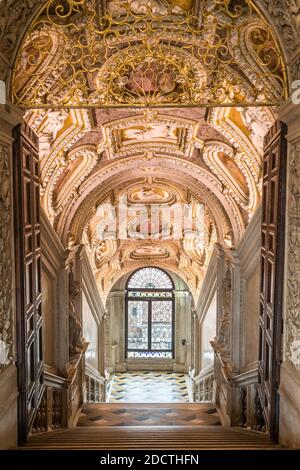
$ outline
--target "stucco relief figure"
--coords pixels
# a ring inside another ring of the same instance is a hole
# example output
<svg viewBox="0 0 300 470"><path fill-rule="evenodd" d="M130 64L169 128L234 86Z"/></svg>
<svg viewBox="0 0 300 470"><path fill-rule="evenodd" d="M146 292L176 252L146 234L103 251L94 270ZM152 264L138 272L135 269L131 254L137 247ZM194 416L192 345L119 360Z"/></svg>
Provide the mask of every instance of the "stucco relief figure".
<svg viewBox="0 0 300 470"><path fill-rule="evenodd" d="M218 153L218 157L222 163L225 167L230 172L234 179L239 185L242 190L245 194L245 196L249 196L249 188L248 188L246 179L239 167L233 159L222 152Z"/></svg>
<svg viewBox="0 0 300 470"><path fill-rule="evenodd" d="M264 138L268 130L268 126L261 116L258 115L256 109L252 110L247 108L238 108L241 114L242 119L245 125L250 132L250 138L255 147L262 151L264 144Z"/></svg>
<svg viewBox="0 0 300 470"><path fill-rule="evenodd" d="M300 370L300 339L297 339L292 342L290 347L291 353L291 361L298 370Z"/></svg>
<svg viewBox="0 0 300 470"><path fill-rule="evenodd" d="M160 201L164 199L165 193L166 192L160 191L159 190L159 189L148 187L142 187L139 192L138 192L131 198L141 201L147 201L158 200Z"/></svg>
<svg viewBox="0 0 300 470"><path fill-rule="evenodd" d="M69 295L70 299L69 306L69 362L73 363L77 361L84 350L84 341L82 335L82 326L80 320L76 317L75 302L80 292L80 288L78 283L74 281L70 281L70 290Z"/></svg>
<svg viewBox="0 0 300 470"><path fill-rule="evenodd" d="M215 352L220 354L225 363L230 360L231 343L231 336L230 332L231 322L231 282L230 278L224 278L223 297L223 302L222 313L220 316L218 323L217 334L211 344Z"/></svg>
<svg viewBox="0 0 300 470"><path fill-rule="evenodd" d="M42 126L39 130L39 142L40 146L39 149L42 156L46 155L49 151L51 146L58 136L59 132L61 131L68 116L68 112L64 110L58 111L49 111L46 118Z"/></svg>
<svg viewBox="0 0 300 470"><path fill-rule="evenodd" d="M23 0L7 0L0 3L0 34L2 43L2 47L3 51L7 52L12 50L17 41L18 36L19 32L25 24L28 16L33 8L38 2L38 0L31 0L30 2L26 2Z"/></svg>
<svg viewBox="0 0 300 470"><path fill-rule="evenodd" d="M5 162L4 158L2 159L1 157L0 166L0 180L2 184L0 188L0 205L3 205L4 209L9 209L10 199L9 187L10 188L9 180L7 177L7 162Z"/></svg>
<svg viewBox="0 0 300 470"><path fill-rule="evenodd" d="M155 191L155 190L156 189L143 187L140 191L140 200L146 200L161 199L160 194Z"/></svg>
<svg viewBox="0 0 300 470"><path fill-rule="evenodd" d="M164 65L160 64L153 63L150 65L147 63L142 63L137 66L134 70L132 70L129 76L127 84L127 88L133 92L138 94L143 93L152 93L157 92L168 93L174 90L176 85L175 80L175 74Z"/></svg>
<svg viewBox="0 0 300 470"><path fill-rule="evenodd" d="M132 252L131 257L137 259L141 259L149 257L152 257L165 258L169 256L168 250L162 247L156 246L146 245L148 246L144 246L137 249Z"/></svg>
<svg viewBox="0 0 300 470"><path fill-rule="evenodd" d="M176 125L165 124L150 124L137 126L125 128L123 132L125 141L132 140L141 140L145 141L159 139L173 139L176 143L176 132L177 128Z"/></svg>
<svg viewBox="0 0 300 470"><path fill-rule="evenodd" d="M135 203L145 202L145 203L149 202L156 203L167 202L171 200L173 196L171 192L165 189L159 187L145 186L141 186L143 187L136 188L129 193L129 201Z"/></svg>
<svg viewBox="0 0 300 470"><path fill-rule="evenodd" d="M218 330L217 335L212 343L215 351L221 354L223 359L229 359L230 355L230 321L228 313L223 310L222 316L219 321L219 326Z"/></svg>
<svg viewBox="0 0 300 470"><path fill-rule="evenodd" d="M44 133L50 136L52 141L55 141L57 137L60 130L62 129L66 119L68 116L68 112L64 110L61 110L57 111L53 111L49 112L47 117L48 117L46 125L44 129Z"/></svg>
<svg viewBox="0 0 300 470"><path fill-rule="evenodd" d="M290 209L298 214L300 213L300 166L296 159L297 158L294 158L291 163L290 190L290 197L291 195L290 204L291 205Z"/></svg>

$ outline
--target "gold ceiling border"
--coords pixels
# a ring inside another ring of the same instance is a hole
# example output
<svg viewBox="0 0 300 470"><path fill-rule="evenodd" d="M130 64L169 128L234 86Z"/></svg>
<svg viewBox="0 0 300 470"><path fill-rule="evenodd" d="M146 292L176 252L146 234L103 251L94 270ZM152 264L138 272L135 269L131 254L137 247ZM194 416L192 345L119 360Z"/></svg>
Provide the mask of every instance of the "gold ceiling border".
<svg viewBox="0 0 300 470"><path fill-rule="evenodd" d="M193 10L186 11L176 8L166 0L159 0L139 10L132 6L137 2L111 1L114 9L103 11L98 0L48 0L38 16L32 23L19 49L13 71L12 90L12 102L19 106L33 109L79 108L166 107L277 106L288 97L287 74L280 45L271 27L251 0L200 0L197 17Z"/></svg>

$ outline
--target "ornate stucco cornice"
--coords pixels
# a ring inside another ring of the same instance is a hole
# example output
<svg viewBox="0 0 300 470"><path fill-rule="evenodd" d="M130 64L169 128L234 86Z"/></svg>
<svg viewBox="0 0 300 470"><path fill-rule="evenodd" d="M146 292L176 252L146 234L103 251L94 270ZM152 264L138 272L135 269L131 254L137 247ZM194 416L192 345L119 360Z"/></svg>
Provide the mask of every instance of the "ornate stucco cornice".
<svg viewBox="0 0 300 470"><path fill-rule="evenodd" d="M0 0L0 42L1 46L0 51L0 79L9 82L14 59L20 43L27 28L40 9L45 4L45 0Z"/></svg>
<svg viewBox="0 0 300 470"><path fill-rule="evenodd" d="M300 51L300 44L299 40L300 36L300 4L298 0L255 0L254 4L258 6L264 14L267 20L268 20L272 23L274 28L287 56L287 60L292 59L295 54Z"/></svg>

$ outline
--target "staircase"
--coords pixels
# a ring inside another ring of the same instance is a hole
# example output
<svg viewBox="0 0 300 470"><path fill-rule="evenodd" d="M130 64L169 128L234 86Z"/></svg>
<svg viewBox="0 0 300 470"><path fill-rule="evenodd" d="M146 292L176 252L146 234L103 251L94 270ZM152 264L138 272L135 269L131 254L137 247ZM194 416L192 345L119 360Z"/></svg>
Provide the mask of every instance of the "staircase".
<svg viewBox="0 0 300 470"><path fill-rule="evenodd" d="M22 449L39 450L161 450L237 450L278 449L278 446L272 443L266 434L240 428L232 428L221 426L217 412L213 403L172 403L166 404L88 403L82 406L76 428L63 429L31 436Z"/></svg>
<svg viewBox="0 0 300 470"><path fill-rule="evenodd" d="M220 426L178 427L154 427L150 426L142 427L106 427L84 427L58 431L32 436L22 449L35 450L137 450L257 450L262 449L275 450L279 447L271 442L267 436L257 432L234 428L228 428Z"/></svg>

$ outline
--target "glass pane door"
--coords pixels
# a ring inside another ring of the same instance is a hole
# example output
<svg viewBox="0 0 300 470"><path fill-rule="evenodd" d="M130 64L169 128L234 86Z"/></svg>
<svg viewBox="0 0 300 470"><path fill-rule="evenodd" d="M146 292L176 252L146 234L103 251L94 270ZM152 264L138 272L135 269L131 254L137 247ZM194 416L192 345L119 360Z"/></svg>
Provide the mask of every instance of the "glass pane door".
<svg viewBox="0 0 300 470"><path fill-rule="evenodd" d="M148 301L134 301L128 300L128 341L127 345L129 350L148 350L149 348L148 309Z"/></svg>
<svg viewBox="0 0 300 470"><path fill-rule="evenodd" d="M172 350L172 338L173 334L172 329L172 321L173 313L172 308L173 304L172 301L152 301L151 304L151 350Z"/></svg>

